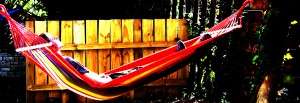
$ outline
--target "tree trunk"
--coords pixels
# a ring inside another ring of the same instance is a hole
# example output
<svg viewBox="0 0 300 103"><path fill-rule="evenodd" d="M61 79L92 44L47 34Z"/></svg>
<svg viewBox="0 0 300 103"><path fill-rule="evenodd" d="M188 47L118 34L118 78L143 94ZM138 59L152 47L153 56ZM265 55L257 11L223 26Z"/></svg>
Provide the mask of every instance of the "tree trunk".
<svg viewBox="0 0 300 103"><path fill-rule="evenodd" d="M193 11L193 16L192 20L193 22L193 26L198 26L197 25L198 21L199 9L199 0L194 0L193 6L194 4ZM195 27L193 27L193 28L194 28Z"/></svg>
<svg viewBox="0 0 300 103"><path fill-rule="evenodd" d="M275 76L273 75L268 75L266 76L265 76L263 81L259 89L257 96L257 102L255 103L269 103L269 96L271 92L271 89L274 84L274 80Z"/></svg>
<svg viewBox="0 0 300 103"><path fill-rule="evenodd" d="M271 103L276 102L276 98L275 98L278 87L277 82L280 81L277 77L281 71L283 61L283 57L286 52L287 48L286 44L287 36L289 33L289 28L293 13L291 13L292 8L290 8L293 3L289 1L283 2L277 1L273 1L271 5L272 5L269 12L266 15L262 23L262 27L260 36L260 47L262 47L260 51L261 63L260 65L259 63L260 69L260 73L262 73L262 71L266 71L266 75L259 90L258 91L257 98L257 102Z"/></svg>
<svg viewBox="0 0 300 103"><path fill-rule="evenodd" d="M207 0L201 0L201 7L200 11L201 9L200 16L200 32L204 31L206 26L207 11Z"/></svg>
<svg viewBox="0 0 300 103"><path fill-rule="evenodd" d="M226 87L227 81L226 83L228 71L227 70L227 65L223 65L226 64L227 54L229 42L229 36L227 35L228 36L223 36L216 40L213 45L214 45L218 48L214 51L213 51L215 55L213 57L212 55L211 66L212 70L215 71L215 80L214 89L215 89L213 94L215 98L216 101L221 101L221 99L224 95L225 90L229 89ZM219 21L220 21L231 15L231 7L232 1L230 0L221 0L220 3L220 13L218 17Z"/></svg>
<svg viewBox="0 0 300 103"><path fill-rule="evenodd" d="M172 0L172 14L171 18L176 18L177 14L177 0Z"/></svg>
<svg viewBox="0 0 300 103"><path fill-rule="evenodd" d="M185 0L178 0L180 1L179 6L179 18L184 18L185 12L186 7L184 6L185 2Z"/></svg>
<svg viewBox="0 0 300 103"><path fill-rule="evenodd" d="M192 0L185 0L185 4L186 8L185 12L187 13L191 13L193 9L193 4Z"/></svg>
<svg viewBox="0 0 300 103"><path fill-rule="evenodd" d="M210 6L211 10L210 8L210 14L208 27L210 27L214 26L215 21L216 17L215 19L216 13L216 0L211 0L211 8Z"/></svg>

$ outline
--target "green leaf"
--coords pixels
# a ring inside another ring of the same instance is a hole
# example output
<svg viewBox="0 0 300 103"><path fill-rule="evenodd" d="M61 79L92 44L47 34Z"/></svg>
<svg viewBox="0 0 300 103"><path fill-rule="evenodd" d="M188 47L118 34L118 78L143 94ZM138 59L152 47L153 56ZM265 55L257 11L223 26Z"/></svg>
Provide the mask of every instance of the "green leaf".
<svg viewBox="0 0 300 103"><path fill-rule="evenodd" d="M295 19L294 21L291 22L292 25L294 25L298 23Z"/></svg>
<svg viewBox="0 0 300 103"><path fill-rule="evenodd" d="M252 64L256 64L256 62L259 57L259 55L255 55L252 60Z"/></svg>
<svg viewBox="0 0 300 103"><path fill-rule="evenodd" d="M284 61L288 60L293 59L292 55L290 53L286 53L284 56Z"/></svg>
<svg viewBox="0 0 300 103"><path fill-rule="evenodd" d="M294 78L290 75L288 75L283 78L283 83L290 84L294 84Z"/></svg>

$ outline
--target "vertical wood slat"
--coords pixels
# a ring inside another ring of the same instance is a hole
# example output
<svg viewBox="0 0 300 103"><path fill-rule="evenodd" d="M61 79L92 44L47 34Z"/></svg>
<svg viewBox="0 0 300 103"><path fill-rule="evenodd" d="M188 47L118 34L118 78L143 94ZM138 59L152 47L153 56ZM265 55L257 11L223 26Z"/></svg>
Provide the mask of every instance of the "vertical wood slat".
<svg viewBox="0 0 300 103"><path fill-rule="evenodd" d="M98 25L98 21L96 20L86 20L86 44L96 44L98 41L97 37L98 31L97 33ZM97 50L86 50L86 67L92 72L98 73L99 69L98 71L98 57ZM87 99L87 102L90 103L95 102L95 100L89 99Z"/></svg>
<svg viewBox="0 0 300 103"><path fill-rule="evenodd" d="M133 20L131 19L127 19L129 20L122 20L122 42L125 43L132 43L134 42L133 38L134 34L132 33L134 33L133 29L134 31L133 26ZM123 49L123 64L121 65L127 64L134 61L134 54L133 49Z"/></svg>
<svg viewBox="0 0 300 103"><path fill-rule="evenodd" d="M137 42L142 42L142 29L141 31L142 27L142 20L140 19L134 19L133 25L134 29L133 27L134 31L133 29L134 35L134 40L132 41ZM134 60L136 60L143 57L143 53L141 48L137 48L135 49L134 50ZM141 98L142 96L142 92L143 88L138 88L140 89L136 89L134 93L134 98Z"/></svg>
<svg viewBox="0 0 300 103"><path fill-rule="evenodd" d="M46 31L54 36L58 36L59 38L60 33L59 28L60 30L59 26L60 28L59 23L59 21L47 21L47 28L48 30ZM48 78L48 83L51 84L55 84L55 82L52 78Z"/></svg>
<svg viewBox="0 0 300 103"><path fill-rule="evenodd" d="M142 42L142 34L141 36L142 32L141 27L142 26L141 21L141 19L134 19L133 24L134 29L133 27L134 30L133 31L134 34L133 35L134 37L133 38L134 40L132 41L137 42ZM139 49L134 49L134 60L136 60L140 58L142 58L142 49L138 48Z"/></svg>
<svg viewBox="0 0 300 103"><path fill-rule="evenodd" d="M154 41L153 26L153 19L143 19L142 22L142 41L145 42L150 42ZM143 57L144 57L150 54L154 53L154 52L153 48L143 48Z"/></svg>
<svg viewBox="0 0 300 103"><path fill-rule="evenodd" d="M59 38L60 34L60 26L59 21L48 21L47 24L47 28L49 29L46 31L50 33L54 36L58 36ZM49 99L51 99L50 101L56 102L60 102L61 101L56 101L54 100L59 100L59 99L61 96L60 91L49 91ZM56 83L52 78L48 78L48 83L51 84L56 84Z"/></svg>
<svg viewBox="0 0 300 103"><path fill-rule="evenodd" d="M154 41L154 31L153 33L154 27L154 23L153 19L142 19L142 41L145 42L150 42ZM149 55L153 53L154 53L154 48L142 48L143 56L144 57ZM141 92L142 92L141 95L143 97L147 96L151 89L152 88L147 87L143 87Z"/></svg>
<svg viewBox="0 0 300 103"><path fill-rule="evenodd" d="M166 20L164 19L155 19L154 22L154 40L155 42L159 42L166 41ZM156 93L162 93L164 88L165 87L151 87L154 88L153 92ZM164 49L166 48L155 48L155 52L157 52ZM161 81L166 79L166 77L162 77L164 78L161 78L155 81Z"/></svg>
<svg viewBox="0 0 300 103"><path fill-rule="evenodd" d="M97 36L98 32L97 31L98 27L97 26L98 21L96 20L86 20L86 44L94 44L98 43ZM98 64L97 50L86 50L86 67L90 69L89 70L93 72L98 73L98 67L97 62Z"/></svg>
<svg viewBox="0 0 300 103"><path fill-rule="evenodd" d="M27 59L26 60L26 83L27 89L31 89L27 87L30 87L28 86L34 85L35 81L34 73L35 69L35 65ZM32 101L34 101L35 96L34 93L35 92L32 92L26 91L26 102L28 103ZM28 21L25 23L26 29L27 27L30 31L34 32L34 27L35 29L34 22L35 21Z"/></svg>
<svg viewBox="0 0 300 103"><path fill-rule="evenodd" d="M167 31L167 41L174 41L176 37L177 38L179 37L178 30L178 19L167 19L167 29L166 27ZM169 95L173 95L177 94L177 92L179 88L177 87L169 87L165 88L167 89ZM175 72L167 76L168 79L178 79L178 71L175 71Z"/></svg>
<svg viewBox="0 0 300 103"><path fill-rule="evenodd" d="M60 35L60 40L65 44L72 44L73 42L73 22L70 20L63 20L65 21L61 21L61 34L63 35ZM74 93L66 91L63 91L62 94L62 103L66 103L72 100L70 96L74 95ZM61 51L63 55L73 57L73 55L72 51Z"/></svg>
<svg viewBox="0 0 300 103"><path fill-rule="evenodd" d="M122 42L125 43L132 43L134 42L133 38L134 34L134 29L133 24L134 26L133 22L134 23L133 19L125 19L127 20L122 20ZM134 50L132 49L123 49L122 57L124 58L122 58L123 64L121 65L127 64L133 61L134 61ZM123 97L126 97L126 99L131 101L132 102L134 98L133 99L134 95L134 90L133 90L129 92Z"/></svg>
<svg viewBox="0 0 300 103"><path fill-rule="evenodd" d="M72 44L73 42L73 38L72 40L73 36L73 22L69 20L63 20L65 21L61 21L61 34L63 35L60 35L60 40L65 44ZM72 51L61 51L63 55L64 55L68 56L73 57L73 55Z"/></svg>
<svg viewBox="0 0 300 103"><path fill-rule="evenodd" d="M99 25L98 30L99 28L98 38L98 42L99 44L104 43L110 43L111 34L110 30L111 24L111 20L99 20ZM111 66L110 64L111 62L111 57L110 59L111 51L109 50L98 50L99 68L99 73L102 73L110 70Z"/></svg>
<svg viewBox="0 0 300 103"><path fill-rule="evenodd" d="M47 84L47 74L42 70L36 66L35 67L35 84ZM45 32L47 27L47 22L45 21L35 21L35 33L38 34ZM46 92L36 92L35 101L39 102L44 101L46 101L46 99L48 95L48 93Z"/></svg>
<svg viewBox="0 0 300 103"><path fill-rule="evenodd" d="M74 20L73 23L73 41L74 39L73 43L76 44L85 44L85 21L83 20ZM73 52L73 56L74 60L78 61L79 62L84 66L86 66L85 57L85 51L83 50L74 50ZM77 99L81 102L86 102L86 97L78 95L78 98Z"/></svg>
<svg viewBox="0 0 300 103"><path fill-rule="evenodd" d="M36 67L34 68L36 68L35 71L35 77L36 75L35 82L37 84L47 84L47 77L46 73L41 70L40 68ZM47 27L47 22L45 21L35 21L35 33L38 34L45 32Z"/></svg>
<svg viewBox="0 0 300 103"><path fill-rule="evenodd" d="M186 20L182 19L179 19L178 22L178 28L177 26L178 30L178 36L180 40L184 41L188 40L188 35L187 37L188 33L188 28L187 24L188 25ZM188 76L189 72L188 74L189 68L188 64L187 66L184 67L178 70L178 79L188 79Z"/></svg>
<svg viewBox="0 0 300 103"><path fill-rule="evenodd" d="M121 26L122 28L122 23L121 19L113 19L115 20L111 20L111 43L121 43L122 41L122 34L121 36L122 31ZM111 69L114 69L122 65L122 58L121 49L111 49ZM113 99L113 101L117 101L121 99L122 98L117 98Z"/></svg>
<svg viewBox="0 0 300 103"><path fill-rule="evenodd" d="M177 25L177 19L167 19L167 29L166 27L167 31L167 35L166 33L167 37L167 41L174 41L175 39L176 37L177 39L177 27L178 23ZM170 79L177 79L177 74L178 72L177 71L171 74L166 78Z"/></svg>
<svg viewBox="0 0 300 103"><path fill-rule="evenodd" d="M120 43L122 42L121 27L121 20L119 19L114 19L116 20L112 20L111 23L111 43ZM111 69L117 68L118 67L122 65L121 50L119 49L112 49L111 52L111 58L113 62L111 62L111 67L112 65Z"/></svg>

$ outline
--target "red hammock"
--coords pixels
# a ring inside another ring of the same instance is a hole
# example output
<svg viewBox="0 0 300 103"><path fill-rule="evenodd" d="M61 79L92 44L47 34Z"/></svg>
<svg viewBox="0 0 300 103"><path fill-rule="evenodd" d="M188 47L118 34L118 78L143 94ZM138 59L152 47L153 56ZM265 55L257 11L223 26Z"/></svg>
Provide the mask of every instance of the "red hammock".
<svg viewBox="0 0 300 103"><path fill-rule="evenodd" d="M0 12L7 20L9 24L13 39L15 48L17 52L19 52L41 69L57 82L57 84L62 86L80 95L87 97L91 99L100 100L105 100L115 98L121 95L137 88L160 78L170 74L175 71L188 64L189 62L188 60L193 54L198 55L194 52L204 45L221 36L238 28L241 28L242 12L245 6L253 0L246 0L240 9L219 23L208 30L200 34L200 36L184 42L186 48L178 52L176 50L178 45L175 45L160 51L139 59L127 64L114 69L104 73L107 74L111 74L140 66L145 66L138 70L124 76L114 79L110 82L103 84L94 83L95 81L82 75L73 67L59 54L53 51L52 44L48 42L36 34L14 20L10 16L3 5L0 5ZM199 38L206 34L212 35L212 38L199 42Z"/></svg>

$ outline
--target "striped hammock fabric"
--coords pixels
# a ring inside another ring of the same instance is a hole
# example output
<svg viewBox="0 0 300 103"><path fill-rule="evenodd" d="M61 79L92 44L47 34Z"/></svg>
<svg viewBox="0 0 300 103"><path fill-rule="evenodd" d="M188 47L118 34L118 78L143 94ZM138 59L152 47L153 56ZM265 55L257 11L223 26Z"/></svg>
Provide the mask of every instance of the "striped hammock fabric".
<svg viewBox="0 0 300 103"><path fill-rule="evenodd" d="M50 77L60 86L80 95L91 99L98 100L106 100L115 98L120 96L128 92L167 75L185 66L189 63L189 58L194 54L196 50L200 48L204 45L221 36L236 29L241 28L242 24L242 12L245 6L251 2L251 0L246 0L241 8L231 15L219 23L208 30L200 34L200 36L183 42L187 48L177 52L177 45L175 45L144 57L127 64L121 66L110 71L104 73L108 75L111 74L139 66L144 66L138 70L131 73L115 79L107 83L98 83L93 80L82 75L59 54L54 51L51 43L49 43L39 36L14 20L10 16L7 12L4 5L0 5L0 12L7 20L9 24L13 39L16 50L41 69ZM207 34L212 35L212 38L200 42L200 37Z"/></svg>

